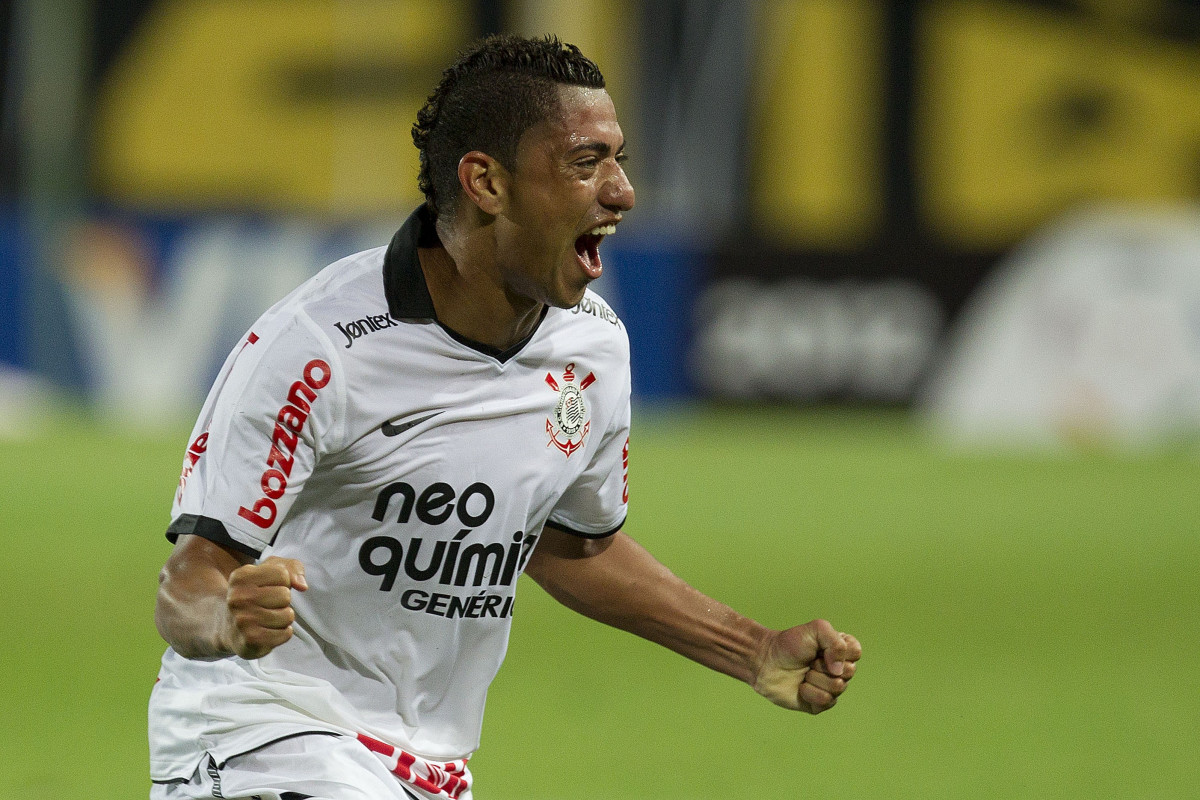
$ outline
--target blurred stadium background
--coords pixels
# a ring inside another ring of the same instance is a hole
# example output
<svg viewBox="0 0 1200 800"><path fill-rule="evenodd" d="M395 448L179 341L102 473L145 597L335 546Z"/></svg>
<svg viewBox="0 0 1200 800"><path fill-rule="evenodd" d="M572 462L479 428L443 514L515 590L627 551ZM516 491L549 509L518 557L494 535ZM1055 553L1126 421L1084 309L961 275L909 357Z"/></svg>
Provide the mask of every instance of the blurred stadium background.
<svg viewBox="0 0 1200 800"><path fill-rule="evenodd" d="M855 689L835 712L809 721L753 701L745 688L555 608L534 586L524 588L510 656L495 686L476 768L480 798L955 797L1187 797L1200 771L1200 543L1200 3L1182 0L614 0L595 4L542 0L0 0L0 526L0 633L10 644L0 663L0 799L145 797L144 705L162 647L151 618L156 573L169 549L161 535L191 421L225 353L262 309L337 256L383 242L419 199L409 127L426 94L458 48L487 31L552 32L581 46L605 70L626 134L639 207L606 246L602 287L631 331L636 404L630 531L686 578L771 625L825 616L862 637L868 654Z"/></svg>

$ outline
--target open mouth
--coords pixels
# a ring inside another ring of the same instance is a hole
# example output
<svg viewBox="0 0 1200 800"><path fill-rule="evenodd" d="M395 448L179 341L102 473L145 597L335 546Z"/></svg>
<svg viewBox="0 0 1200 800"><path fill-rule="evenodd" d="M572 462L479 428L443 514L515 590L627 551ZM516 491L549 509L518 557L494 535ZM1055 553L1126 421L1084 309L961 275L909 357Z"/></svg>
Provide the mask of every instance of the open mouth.
<svg viewBox="0 0 1200 800"><path fill-rule="evenodd" d="M616 225L610 224L596 227L575 239L575 250L586 274L592 279L600 278L603 268L598 248L605 235L614 234Z"/></svg>

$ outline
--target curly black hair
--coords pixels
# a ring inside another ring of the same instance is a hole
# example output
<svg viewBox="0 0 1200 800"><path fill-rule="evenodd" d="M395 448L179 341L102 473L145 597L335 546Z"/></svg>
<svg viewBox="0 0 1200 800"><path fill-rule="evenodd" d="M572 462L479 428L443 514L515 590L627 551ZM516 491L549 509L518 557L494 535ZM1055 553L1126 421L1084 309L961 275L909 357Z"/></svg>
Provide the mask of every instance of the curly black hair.
<svg viewBox="0 0 1200 800"><path fill-rule="evenodd" d="M559 41L557 37L526 38L513 35L491 35L473 44L449 67L419 113L411 135L421 157L418 184L432 213L453 208L459 192L458 162L465 153L475 150L487 153L509 169L514 169L517 143L524 132L553 113L557 105L557 84L603 89L606 83L598 67L575 46Z"/></svg>

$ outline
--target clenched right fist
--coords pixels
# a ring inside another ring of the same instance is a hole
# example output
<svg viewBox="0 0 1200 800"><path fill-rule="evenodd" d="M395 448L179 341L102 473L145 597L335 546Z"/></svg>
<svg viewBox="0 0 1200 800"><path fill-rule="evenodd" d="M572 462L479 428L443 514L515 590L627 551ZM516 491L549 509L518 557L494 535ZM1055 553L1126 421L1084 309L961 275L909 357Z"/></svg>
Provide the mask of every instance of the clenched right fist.
<svg viewBox="0 0 1200 800"><path fill-rule="evenodd" d="M272 556L258 564L250 564L239 567L230 573L226 601L228 619L225 628L225 647L244 659L259 659L291 638L295 616L291 603L291 590L305 591L308 587L304 574L304 566L300 561Z"/></svg>

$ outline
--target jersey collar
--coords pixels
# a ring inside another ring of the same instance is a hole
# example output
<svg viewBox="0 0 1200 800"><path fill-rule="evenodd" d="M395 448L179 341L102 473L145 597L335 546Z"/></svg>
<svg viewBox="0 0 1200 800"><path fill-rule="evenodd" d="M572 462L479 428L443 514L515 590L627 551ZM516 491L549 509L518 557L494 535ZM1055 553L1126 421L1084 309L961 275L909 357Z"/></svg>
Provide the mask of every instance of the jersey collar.
<svg viewBox="0 0 1200 800"><path fill-rule="evenodd" d="M438 321L416 248L431 248L441 246L436 230L436 220L426 205L422 204L409 217L393 237L385 253L383 269L385 297L390 315L397 320L434 320L456 341L503 363L513 357L531 341L549 311L548 307L543 307L541 316L529 335L510 348L502 351L483 343L473 341L459 334Z"/></svg>
<svg viewBox="0 0 1200 800"><path fill-rule="evenodd" d="M423 204L412 213L393 237L385 254L383 267L385 295L390 315L397 319L436 319L434 308L419 261L417 247L427 248L441 246L436 231L435 219L427 207Z"/></svg>

